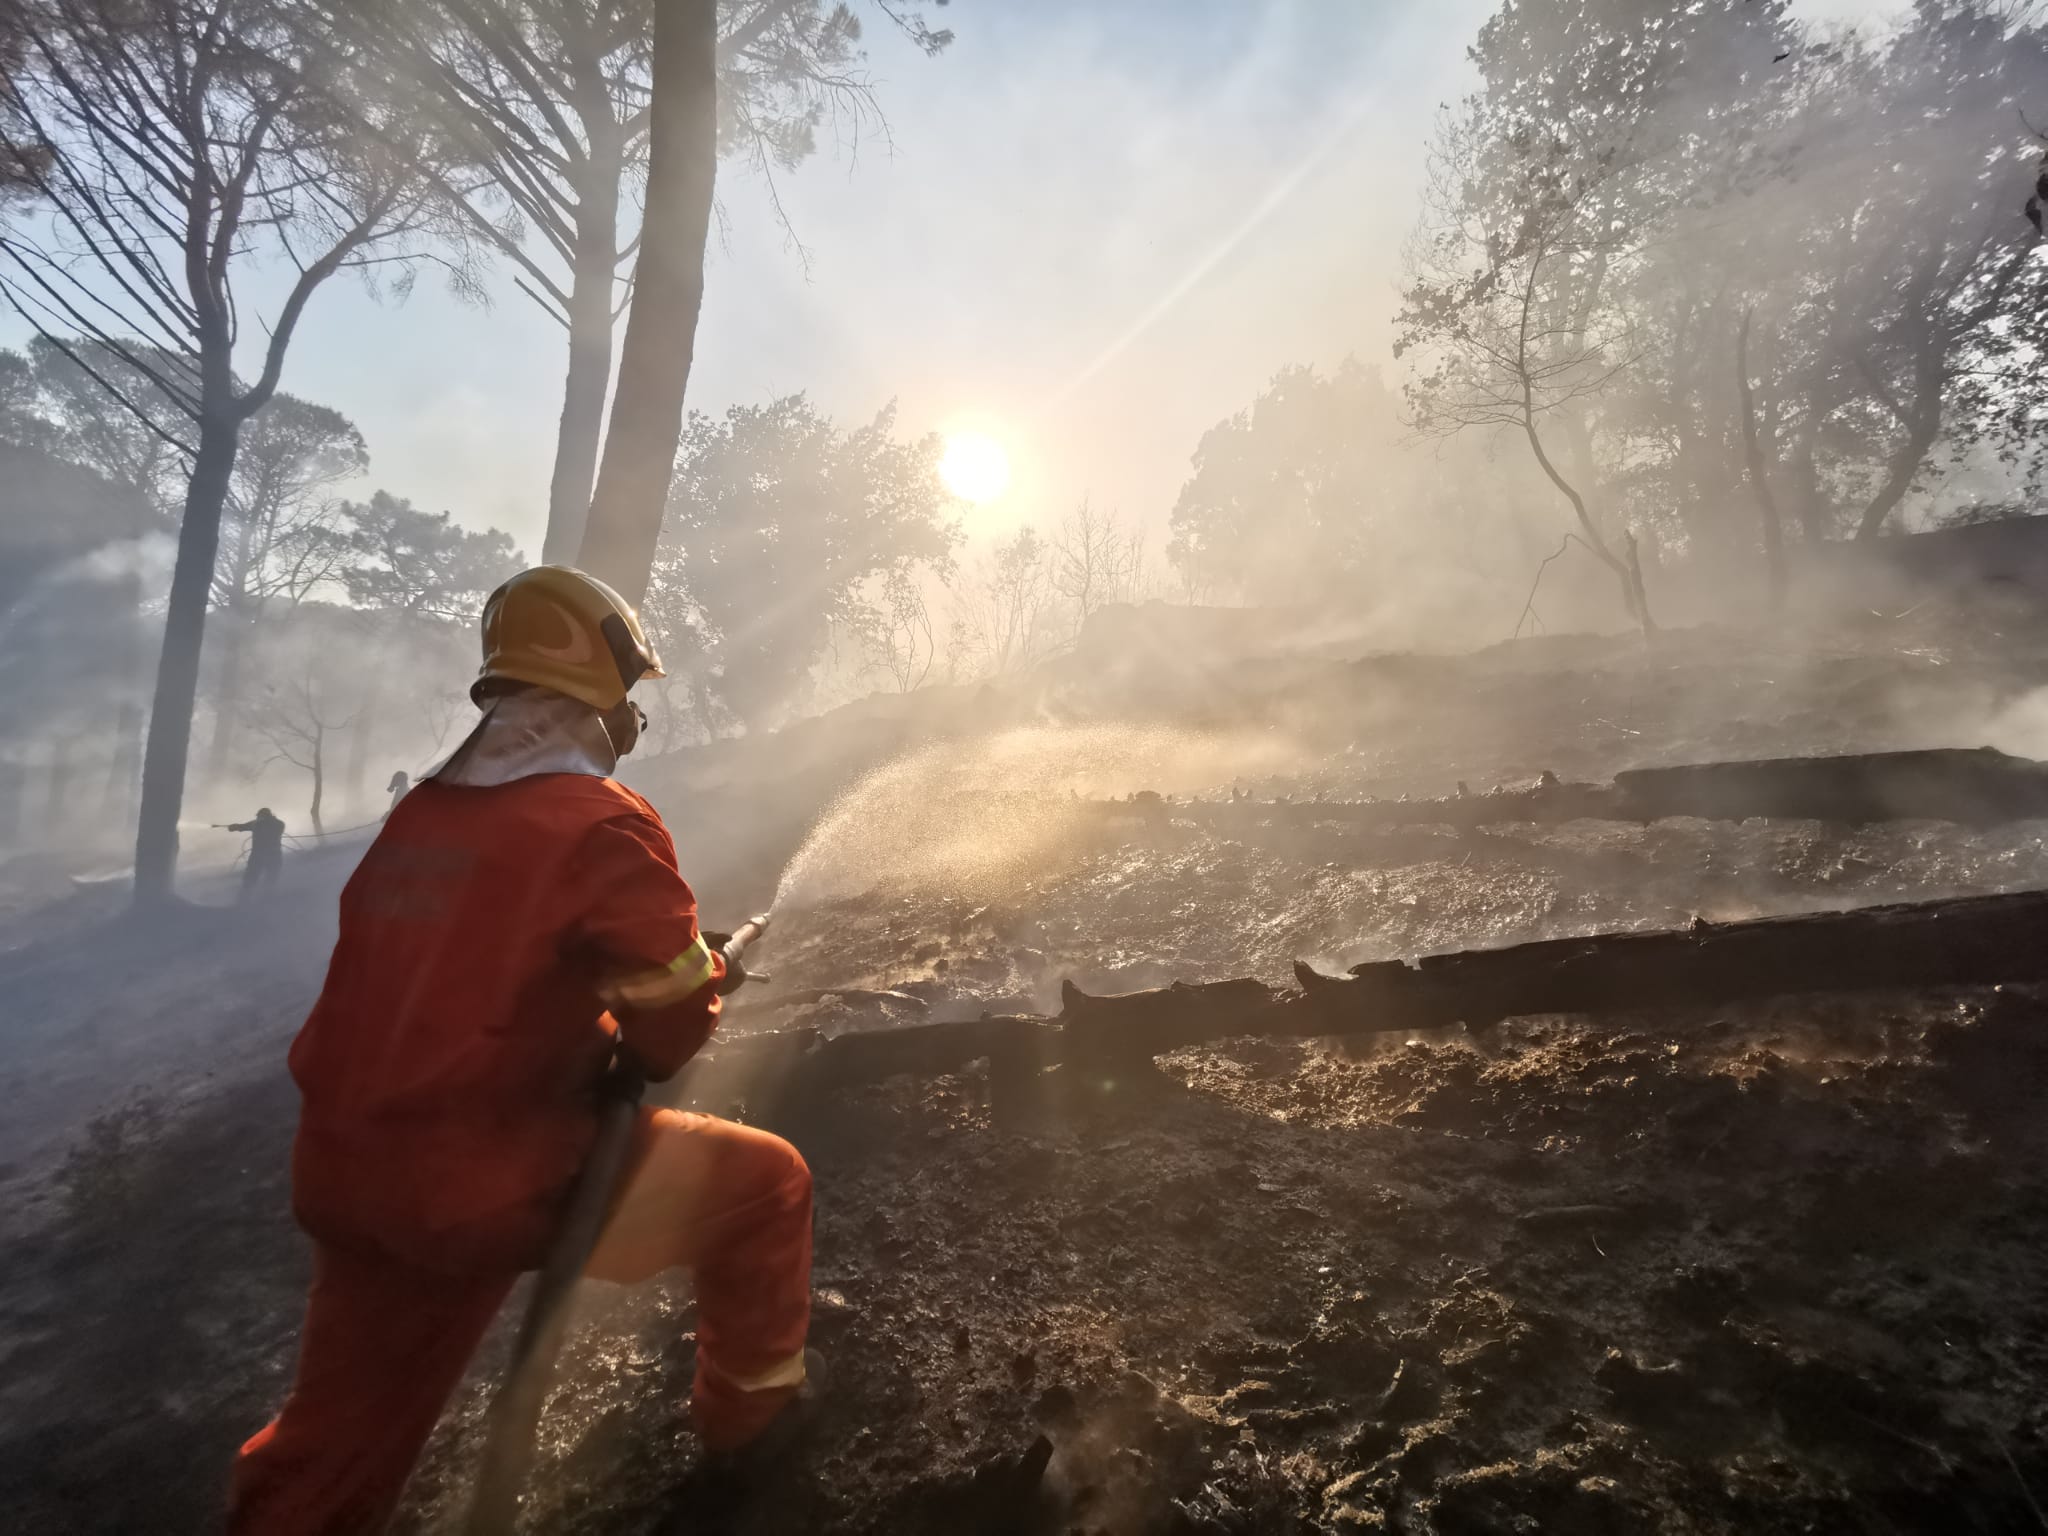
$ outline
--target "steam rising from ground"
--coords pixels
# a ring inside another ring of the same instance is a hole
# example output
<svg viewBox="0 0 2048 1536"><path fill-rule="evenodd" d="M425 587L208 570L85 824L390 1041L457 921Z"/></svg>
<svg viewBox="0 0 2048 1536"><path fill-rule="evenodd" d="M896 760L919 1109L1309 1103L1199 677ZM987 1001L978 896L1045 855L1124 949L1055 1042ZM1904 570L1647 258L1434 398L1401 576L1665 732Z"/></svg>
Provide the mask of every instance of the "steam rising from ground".
<svg viewBox="0 0 2048 1536"><path fill-rule="evenodd" d="M1149 790L1173 796L1226 790L1234 778L1269 775L1299 764L1299 749L1280 736L1111 725L1020 729L974 740L939 743L890 762L865 777L830 807L787 867L777 892L777 909L888 887L970 896L992 895L1053 872L1072 859L1097 813L1087 802Z"/></svg>
<svg viewBox="0 0 2048 1536"><path fill-rule="evenodd" d="M2024 695L2012 701L1993 718L1986 731L1986 740L1988 744L2010 754L2040 760L2048 760L2048 687Z"/></svg>

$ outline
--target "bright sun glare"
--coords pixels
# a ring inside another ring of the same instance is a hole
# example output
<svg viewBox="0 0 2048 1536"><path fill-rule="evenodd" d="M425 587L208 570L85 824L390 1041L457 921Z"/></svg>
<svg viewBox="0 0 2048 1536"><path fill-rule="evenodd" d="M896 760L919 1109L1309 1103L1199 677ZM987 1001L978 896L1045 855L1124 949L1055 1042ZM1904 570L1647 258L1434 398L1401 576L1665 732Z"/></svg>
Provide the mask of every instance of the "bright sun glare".
<svg viewBox="0 0 2048 1536"><path fill-rule="evenodd" d="M979 505L995 500L1009 487L1011 467L1002 446L989 436L974 432L961 432L948 437L938 468L940 476L948 490L965 501Z"/></svg>

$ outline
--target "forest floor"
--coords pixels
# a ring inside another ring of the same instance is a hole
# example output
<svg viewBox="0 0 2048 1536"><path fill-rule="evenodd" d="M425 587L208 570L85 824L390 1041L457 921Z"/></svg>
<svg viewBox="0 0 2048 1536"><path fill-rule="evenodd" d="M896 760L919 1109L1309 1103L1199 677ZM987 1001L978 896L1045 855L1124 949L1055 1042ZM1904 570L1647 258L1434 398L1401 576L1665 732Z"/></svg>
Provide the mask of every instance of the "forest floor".
<svg viewBox="0 0 2048 1536"><path fill-rule="evenodd" d="M1587 1019L1535 1018L1346 1050L1320 1042L1230 1042L1166 1056L1145 1080L1061 1085L1042 1125L995 1125L982 1072L864 1087L786 1124L818 1176L816 1336L835 1380L804 1464L753 1503L721 1505L702 1479L683 1415L693 1316L686 1280L588 1295L546 1423L530 1528L577 1532L1972 1531L2048 1528L2048 1297L2037 1262L2048 1236L2048 999L1993 993L1792 998L1768 1007ZM777 768L773 743L645 765L639 778L669 813L715 919L764 903L801 834L835 793L844 834L808 851L765 957L774 983L736 1001L726 1028L885 1026L874 1009L770 1006L789 988L894 987L941 1017L1048 1005L1062 976L1097 991L1252 973L1279 982L1296 955L1332 964L1604 929L2048 885L2043 825L1574 824L1465 833L1076 825L1060 809L1073 792L1437 793L1555 771L1595 779L1647 761L1980 742L2044 674L2034 641L1894 637L1794 656L1718 643L1647 660L1615 642L1550 642L1476 657L1254 667L1190 695L1077 673L933 753L932 767L856 782L873 757L813 728ZM307 1264L287 1209L286 1157L295 1106L281 1055L319 981L345 855L295 866L275 903L134 926L82 897L0 928L8 1124L0 1311L0 1506L28 1533L210 1529L234 1445L271 1412L288 1378ZM423 1459L401 1528L436 1530L460 1507L505 1329L500 1327ZM1014 1470L1041 1434L1053 1461L1034 1493ZM743 841L744 791L772 809Z"/></svg>

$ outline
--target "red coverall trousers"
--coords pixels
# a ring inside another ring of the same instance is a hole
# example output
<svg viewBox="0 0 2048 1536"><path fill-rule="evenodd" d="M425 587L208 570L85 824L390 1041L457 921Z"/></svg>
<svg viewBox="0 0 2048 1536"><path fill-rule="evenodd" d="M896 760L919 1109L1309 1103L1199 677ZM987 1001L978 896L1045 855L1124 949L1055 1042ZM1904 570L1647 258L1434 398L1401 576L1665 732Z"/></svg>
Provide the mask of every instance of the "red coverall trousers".
<svg viewBox="0 0 2048 1536"><path fill-rule="evenodd" d="M415 1459L516 1275L453 1276L428 1272L377 1255L316 1242L315 1270L294 1385L279 1417L244 1445L233 1474L228 1530L236 1536L352 1536L381 1529L397 1505ZM764 1132L693 1113L644 1110L636 1130L635 1164L588 1267L593 1278L633 1284L677 1265L694 1272L698 1302L698 1354L691 1409L702 1439L714 1448L742 1444L759 1432L796 1391L786 1380L788 1363L800 1356L808 1322L812 1179L801 1157L787 1142Z"/></svg>

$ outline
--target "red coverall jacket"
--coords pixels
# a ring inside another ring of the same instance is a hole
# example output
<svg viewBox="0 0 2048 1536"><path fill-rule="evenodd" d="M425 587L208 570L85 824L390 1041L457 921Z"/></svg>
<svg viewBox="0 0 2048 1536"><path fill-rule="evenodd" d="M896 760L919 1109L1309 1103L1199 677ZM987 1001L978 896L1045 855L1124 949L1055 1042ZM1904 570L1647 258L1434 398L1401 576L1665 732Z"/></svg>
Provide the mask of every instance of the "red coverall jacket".
<svg viewBox="0 0 2048 1536"><path fill-rule="evenodd" d="M723 971L697 933L695 898L678 871L671 839L649 804L613 780L549 773L486 788L423 783L399 802L341 896L339 935L323 991L288 1058L304 1102L293 1167L295 1215L317 1240L452 1274L510 1272L540 1264L569 1188L595 1132L595 1092L617 1029L599 995L624 976L633 1012L625 1046L651 1078L670 1077L703 1043L718 1019L719 999L705 984Z"/></svg>

